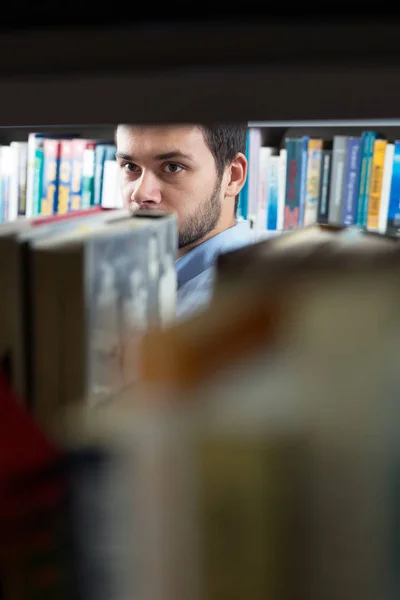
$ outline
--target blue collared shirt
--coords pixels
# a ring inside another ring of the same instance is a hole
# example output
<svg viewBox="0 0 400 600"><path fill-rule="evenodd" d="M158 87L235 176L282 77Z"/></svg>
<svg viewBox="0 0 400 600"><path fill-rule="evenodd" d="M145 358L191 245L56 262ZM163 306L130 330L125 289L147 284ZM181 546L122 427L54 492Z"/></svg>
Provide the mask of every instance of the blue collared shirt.
<svg viewBox="0 0 400 600"><path fill-rule="evenodd" d="M215 265L218 254L236 249L254 242L253 233L248 222L243 221L228 229L210 238L197 246L176 261L178 286L177 293L177 320L185 318L200 310L208 304L212 296L215 273Z"/></svg>

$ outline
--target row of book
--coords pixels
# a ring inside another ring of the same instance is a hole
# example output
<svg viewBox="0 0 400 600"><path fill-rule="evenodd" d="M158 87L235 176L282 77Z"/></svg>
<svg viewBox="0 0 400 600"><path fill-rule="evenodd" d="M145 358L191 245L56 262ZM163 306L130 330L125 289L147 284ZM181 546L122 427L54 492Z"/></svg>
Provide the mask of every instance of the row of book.
<svg viewBox="0 0 400 600"><path fill-rule="evenodd" d="M6 419L0 420L0 452L4 466L0 474L0 513L1 523L0 570L5 600L38 597L97 599L122 598L177 600L235 598L273 598L277 600L393 599L399 597L398 552L400 536L398 494L398 397L399 375L397 351L400 340L400 248L398 239L367 232L361 228L321 226L306 227L226 254L218 259L214 296L206 309L189 319L146 330L141 340L137 387L122 392L114 401L91 408L89 394L79 406L70 404L52 423L50 439L14 407L7 389L3 394Z"/></svg>
<svg viewBox="0 0 400 600"><path fill-rule="evenodd" d="M391 141L378 131L362 131L359 136L335 135L330 139L308 135L285 137L281 148L263 145L261 128L250 128L248 132L247 149L249 164L248 181L239 198L239 218L250 220L257 231L283 231L319 223L362 227L368 230L391 235L400 235L400 172L398 168L400 161L400 140Z"/></svg>
<svg viewBox="0 0 400 600"><path fill-rule="evenodd" d="M176 274L177 228L175 215L138 211L133 214L124 209L107 210L94 207L88 210L38 219L21 219L0 226L0 367L22 402L29 407L40 423L45 423L61 406L90 396L93 404L114 396L135 383L137 364L138 340L149 325L161 326L176 317Z"/></svg>
<svg viewBox="0 0 400 600"><path fill-rule="evenodd" d="M115 158L116 150L113 140L85 139L77 133L28 133L28 141L13 141L9 144L0 146L0 222L10 222L22 216L29 218L33 217L63 214L102 205L109 208L122 206L118 185L118 170Z"/></svg>

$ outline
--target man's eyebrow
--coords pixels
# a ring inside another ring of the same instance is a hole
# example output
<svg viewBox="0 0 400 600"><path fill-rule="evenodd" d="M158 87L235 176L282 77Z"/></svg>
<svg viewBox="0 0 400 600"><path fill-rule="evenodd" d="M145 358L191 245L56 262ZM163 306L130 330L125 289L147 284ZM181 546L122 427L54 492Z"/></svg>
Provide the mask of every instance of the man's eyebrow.
<svg viewBox="0 0 400 600"><path fill-rule="evenodd" d="M116 158L123 159L121 160L133 161L132 157L129 155L125 153L121 152L118 151L116 154Z"/></svg>
<svg viewBox="0 0 400 600"><path fill-rule="evenodd" d="M178 159L182 159L186 160L193 161L193 157L189 154L184 153L179 150L172 150L167 152L159 154L154 156L154 160L163 160ZM116 157L120 159L132 162L136 162L135 157L130 155L123 152L116 152Z"/></svg>
<svg viewBox="0 0 400 600"><path fill-rule="evenodd" d="M193 157L189 154L184 153L179 150L171 150L171 151L164 153L159 154L154 157L157 160L179 159L190 160L188 161L193 161Z"/></svg>

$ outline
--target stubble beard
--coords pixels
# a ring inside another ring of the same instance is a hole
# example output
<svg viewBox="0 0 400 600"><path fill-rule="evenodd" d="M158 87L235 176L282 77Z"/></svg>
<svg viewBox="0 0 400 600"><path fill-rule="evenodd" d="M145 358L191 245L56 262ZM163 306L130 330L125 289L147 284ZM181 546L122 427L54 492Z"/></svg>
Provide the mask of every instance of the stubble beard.
<svg viewBox="0 0 400 600"><path fill-rule="evenodd" d="M187 218L183 224L179 232L178 245L179 249L195 244L207 236L217 225L221 215L221 204L220 197L221 181L218 180L211 195L208 200L200 205L194 214Z"/></svg>

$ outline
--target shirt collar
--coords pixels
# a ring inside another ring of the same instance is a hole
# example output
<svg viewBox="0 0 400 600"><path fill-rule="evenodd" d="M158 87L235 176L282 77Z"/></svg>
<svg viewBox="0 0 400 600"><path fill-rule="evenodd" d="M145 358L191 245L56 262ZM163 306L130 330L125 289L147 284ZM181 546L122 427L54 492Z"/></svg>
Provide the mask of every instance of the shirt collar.
<svg viewBox="0 0 400 600"><path fill-rule="evenodd" d="M212 266L220 253L233 250L252 242L252 231L248 222L244 221L238 223L234 226L217 234L194 248L176 261L178 288L188 281Z"/></svg>

